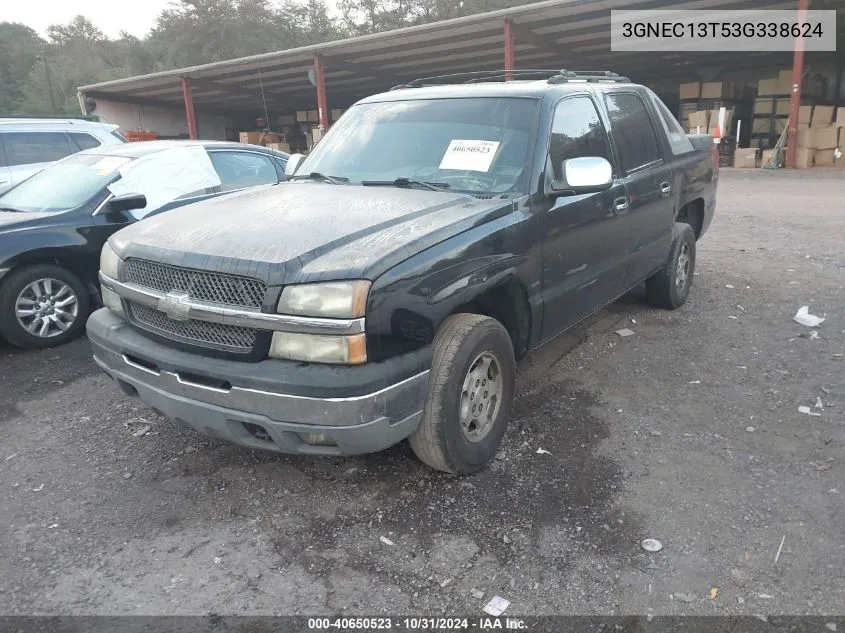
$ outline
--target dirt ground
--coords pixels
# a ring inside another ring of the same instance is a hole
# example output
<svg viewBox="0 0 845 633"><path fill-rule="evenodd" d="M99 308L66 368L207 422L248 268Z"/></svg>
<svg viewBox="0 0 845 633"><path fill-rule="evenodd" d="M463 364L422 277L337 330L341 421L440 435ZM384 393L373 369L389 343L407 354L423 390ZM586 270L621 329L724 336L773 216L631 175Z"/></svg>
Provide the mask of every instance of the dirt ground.
<svg viewBox="0 0 845 633"><path fill-rule="evenodd" d="M280 456L243 450L184 431L129 402L91 360L87 340L39 353L0 347L0 614L477 614L493 594L512 601L506 614L842 614L845 603L845 222L845 172L722 171L715 224L699 245L697 271L689 303L675 313L648 308L640 289L522 362L515 412L499 460L475 476L459 479L433 472L416 461L405 444L368 457L341 459ZM802 304L826 319L813 335L791 317ZM648 554L639 545L647 537L661 540L663 551ZM614 331L626 327L635 334L623 339Z"/></svg>

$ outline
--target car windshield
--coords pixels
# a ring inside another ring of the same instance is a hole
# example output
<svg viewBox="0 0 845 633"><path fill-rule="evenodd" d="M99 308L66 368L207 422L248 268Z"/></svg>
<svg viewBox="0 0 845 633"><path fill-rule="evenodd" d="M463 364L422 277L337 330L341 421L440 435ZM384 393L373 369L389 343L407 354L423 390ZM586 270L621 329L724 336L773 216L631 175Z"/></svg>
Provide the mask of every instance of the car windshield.
<svg viewBox="0 0 845 633"><path fill-rule="evenodd" d="M479 194L523 193L527 190L530 141L535 137L538 102L533 98L478 98L428 99L359 104L348 110L324 140L320 142L297 170L298 175L318 174L348 180L349 185L364 182L392 183L399 178L448 186L450 190Z"/></svg>
<svg viewBox="0 0 845 633"><path fill-rule="evenodd" d="M117 170L131 159L122 157L88 154L76 154L46 168L0 196L0 209L27 212L61 212L76 208L98 195L104 188L118 177Z"/></svg>

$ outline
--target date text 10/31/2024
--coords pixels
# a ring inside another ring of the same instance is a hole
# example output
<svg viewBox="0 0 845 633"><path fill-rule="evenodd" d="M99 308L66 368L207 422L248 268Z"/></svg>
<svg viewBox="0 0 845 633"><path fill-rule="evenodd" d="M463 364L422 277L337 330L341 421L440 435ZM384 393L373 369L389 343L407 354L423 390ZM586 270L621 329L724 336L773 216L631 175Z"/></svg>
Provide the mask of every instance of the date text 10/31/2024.
<svg viewBox="0 0 845 633"><path fill-rule="evenodd" d="M490 630L527 630L527 623L523 620L518 618L502 617L484 617L474 618L442 618L428 617L394 618L381 617L369 618L308 618L308 630L347 631L376 631L399 630L434 631Z"/></svg>

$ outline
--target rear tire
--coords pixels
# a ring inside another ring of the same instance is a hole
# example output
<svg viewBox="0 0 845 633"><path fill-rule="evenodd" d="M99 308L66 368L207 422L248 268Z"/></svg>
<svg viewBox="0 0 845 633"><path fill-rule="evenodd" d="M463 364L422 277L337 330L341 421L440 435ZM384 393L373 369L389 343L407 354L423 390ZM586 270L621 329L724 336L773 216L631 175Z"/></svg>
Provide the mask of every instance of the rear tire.
<svg viewBox="0 0 845 633"><path fill-rule="evenodd" d="M0 331L9 343L24 348L46 348L61 345L80 336L84 329L90 306L88 290L83 282L73 273L62 267L50 264L38 264L22 268L11 273L0 286Z"/></svg>
<svg viewBox="0 0 845 633"><path fill-rule="evenodd" d="M457 314L446 319L435 336L433 360L423 418L418 428L409 438L412 449L420 460L435 469L454 474L467 474L478 470L493 459L506 429L512 404L515 381L515 362L512 342L503 325L493 318L474 314Z"/></svg>
<svg viewBox="0 0 845 633"><path fill-rule="evenodd" d="M696 255L696 239L694 230L688 224L680 223L675 223L673 230L673 239L670 255L663 269L654 275L646 281L646 294L648 302L653 306L672 310L679 308L686 302L693 279Z"/></svg>

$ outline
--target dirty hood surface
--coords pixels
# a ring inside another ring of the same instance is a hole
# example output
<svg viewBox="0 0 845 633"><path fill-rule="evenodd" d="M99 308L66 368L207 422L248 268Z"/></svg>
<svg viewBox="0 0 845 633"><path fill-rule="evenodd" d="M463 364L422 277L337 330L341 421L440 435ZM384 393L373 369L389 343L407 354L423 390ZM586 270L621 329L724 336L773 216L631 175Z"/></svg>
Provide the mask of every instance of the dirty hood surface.
<svg viewBox="0 0 845 633"><path fill-rule="evenodd" d="M121 257L137 257L179 266L257 277L272 285L316 280L360 277L372 278L389 266L480 222L492 213L511 208L510 200L481 200L466 195L404 188L351 186L316 183L286 183L269 189L240 192L191 205L138 222L112 236L110 242Z"/></svg>

